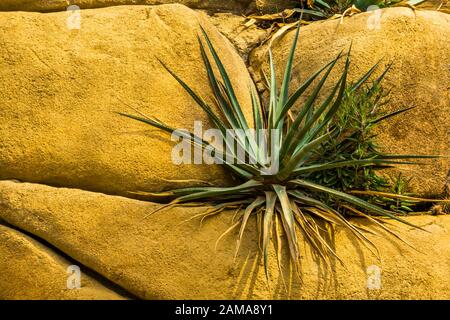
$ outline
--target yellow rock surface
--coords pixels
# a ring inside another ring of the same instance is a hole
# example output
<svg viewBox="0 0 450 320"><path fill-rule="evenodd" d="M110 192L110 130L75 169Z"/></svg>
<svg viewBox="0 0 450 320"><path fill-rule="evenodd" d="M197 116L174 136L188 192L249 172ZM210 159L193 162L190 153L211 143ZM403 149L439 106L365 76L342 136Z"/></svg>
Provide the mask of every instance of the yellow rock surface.
<svg viewBox="0 0 450 320"><path fill-rule="evenodd" d="M311 74L336 56L341 49L347 50L352 42L350 80L356 80L366 72L379 60L383 58L378 75L390 61L394 65L383 82L386 90L392 90L388 107L390 111L412 106L416 108L401 116L392 118L379 127L379 144L389 153L422 154L435 154L450 156L450 95L448 84L450 77L450 39L450 15L433 11L414 11L408 8L389 8L374 12L363 13L343 20L333 20L318 22L302 27L300 34L293 72L292 90ZM413 178L412 185L414 189L422 194L438 195L442 193L446 177L450 167L450 163L448 159L434 160L428 165L420 167L410 166L405 168L404 173ZM293 41L294 30L273 43L273 53L280 80ZM265 58L267 46L254 51L251 64L256 73L263 61L262 68L268 72L268 65ZM340 75L336 72L330 76L327 87L332 86ZM396 177L396 171L389 174Z"/></svg>
<svg viewBox="0 0 450 320"><path fill-rule="evenodd" d="M243 298L258 299L276 298L311 299L450 299L449 271L450 267L450 219L446 216L422 216L406 218L410 222L422 227L430 233L393 224L399 235L414 246L417 251L378 230L379 235L367 235L380 249L381 261L375 257L363 246L341 229L336 230L333 243L338 254L346 265L347 270L334 261L329 269L314 260L308 248L302 243L302 261L301 265L303 284L299 283L296 276L290 277L287 260L283 260L283 270L289 289L287 294L282 284L274 253L271 251L270 266L271 291L268 290L261 259L258 254L254 219L250 219L237 260L233 263L237 232L233 232L223 239L214 250L216 240L230 225L234 212L226 212L206 220L200 228L198 219L184 222L196 214L204 212L207 208L174 208L145 217L159 205L131 199L72 189L56 188L35 184L1 181L0 186L0 218L15 226L39 236L80 262L139 297L146 299L229 299ZM374 278L374 268L381 272L380 278Z"/></svg>
<svg viewBox="0 0 450 320"><path fill-rule="evenodd" d="M0 11L36 11L40 12L61 11L65 11L71 4L75 4L83 9L90 8L97 8L122 5L148 5L171 4L177 3L185 5L192 8L201 9L240 11L246 9L254 0L170 0L77 0L75 3L67 0L46 0L42 1L30 0L2 0L0 3Z"/></svg>
<svg viewBox="0 0 450 320"><path fill-rule="evenodd" d="M228 179L222 167L207 165L173 165L171 157L172 148L175 143L170 141L170 135L114 113L118 111L137 114L130 106L159 119L172 127L192 129L195 121L202 121L204 130L211 126L206 115L156 59L160 59L207 100L211 102L212 94L201 57L197 37L201 24L210 36L235 86L236 93L247 115L250 111L248 90L249 76L244 63L231 45L204 16L182 5L163 5L159 6L126 6L82 11L80 29L69 30L66 25L68 16L65 12L47 14L16 12L0 13L0 106L0 179L11 179L87 189L112 194L125 194L137 190L150 191L179 187L180 183L166 180L200 179L222 184Z"/></svg>
<svg viewBox="0 0 450 320"><path fill-rule="evenodd" d="M0 225L0 299L4 300L21 299L29 300L33 299L44 300L48 299L55 300L63 299L78 300L89 300L93 299L108 300L113 300L124 299L122 296L107 288L86 274L81 273L81 288L68 289L67 282L70 275L67 270L71 263L43 245L23 234L6 226Z"/></svg>

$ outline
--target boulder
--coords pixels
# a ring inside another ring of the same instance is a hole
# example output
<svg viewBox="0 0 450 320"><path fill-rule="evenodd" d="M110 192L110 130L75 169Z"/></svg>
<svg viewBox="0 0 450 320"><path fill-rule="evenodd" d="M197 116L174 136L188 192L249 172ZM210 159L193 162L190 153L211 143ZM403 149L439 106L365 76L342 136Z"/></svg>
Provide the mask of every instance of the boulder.
<svg viewBox="0 0 450 320"><path fill-rule="evenodd" d="M450 4L448 1L436 0L428 0L423 2L416 6L414 7L419 8L425 10L435 10L447 13L447 14L450 13Z"/></svg>
<svg viewBox="0 0 450 320"><path fill-rule="evenodd" d="M128 190L156 191L178 187L187 179L191 181L195 179L218 184L226 184L227 176L222 167L210 165L174 165L170 154L175 143L170 141L170 136L145 124L120 116L114 112L137 113L132 108L157 118L175 128L193 128L195 121L201 121L205 131L210 125L208 117L157 60L162 61L211 104L212 94L200 53L197 36L201 24L210 36L229 74L247 117L251 112L248 84L250 79L244 63L228 40L217 31L204 14L199 14L183 5L163 5L159 6L124 6L82 11L80 29L69 29L76 24L65 12L44 14L20 12L9 12L0 14L0 106L0 179L12 179L85 189L112 194L129 195Z"/></svg>
<svg viewBox="0 0 450 320"><path fill-rule="evenodd" d="M66 0L37 1L35 0L2 0L0 3L0 11L29 11L44 12L63 11L70 10L69 6L74 4L82 9L88 9L124 5L149 5L172 4L178 3L194 9L203 9L212 12L222 12L245 13L253 12L255 9L261 12L277 12L282 11L287 8L299 7L299 1L295 0L203 0L78 0L74 3Z"/></svg>
<svg viewBox="0 0 450 320"><path fill-rule="evenodd" d="M260 28L253 24L249 26L245 25L248 20L247 18L230 13L216 13L209 16L210 20L223 35L227 37L238 51L245 62L247 62L250 53L253 49L261 44L269 35L269 30Z"/></svg>
<svg viewBox="0 0 450 320"><path fill-rule="evenodd" d="M390 225L401 237L412 245L414 249L378 230L376 235L366 234L380 250L380 260L372 255L344 230L338 228L333 236L333 245L347 268L332 260L329 269L315 260L306 244L301 241L301 283L295 275L290 277L291 270L287 261L287 252L283 252L282 266L285 280L289 289L285 291L275 258L275 250L271 247L269 271L270 289L267 284L258 248L255 221L250 219L237 258L233 264L233 259L238 231L233 231L222 239L215 250L216 239L230 226L235 211L228 211L206 219L201 228L198 219L187 220L203 212L208 208L176 207L148 215L161 205L132 199L73 189L57 188L37 184L0 181L0 218L17 227L45 240L72 258L137 296L144 299L373 299L450 299L450 285L448 281L448 271L450 267L450 221L448 216L419 216L406 218L410 222L423 227L427 232L402 226L389 220ZM353 221L363 227L367 227L364 222Z"/></svg>
<svg viewBox="0 0 450 320"><path fill-rule="evenodd" d="M444 13L428 11L414 11L409 8L390 8L381 10L359 14L343 20L329 20L302 27L295 59L291 89L297 88L304 79L333 58L342 49L347 50L352 42L350 80L356 80L379 60L383 58L378 74L383 70L389 62L393 62L393 66L383 82L385 89L392 90L386 112L412 106L417 107L403 115L393 118L379 126L379 144L390 153L450 155L450 100L448 84L446 80L450 78L450 53L449 49L450 16ZM446 158L427 162L426 166L401 168L405 175L414 178L411 182L412 190L423 195L438 196L442 193L446 176L450 168L450 161ZM287 57L293 41L294 31L290 31L272 45L280 82ZM257 77L260 69L269 71L266 56L268 46L256 49L249 60ZM327 87L331 86L339 76L339 71L331 75ZM398 170L385 173L392 177L397 176Z"/></svg>
<svg viewBox="0 0 450 320"><path fill-rule="evenodd" d="M80 274L81 288L72 287L70 290L67 285L72 283L69 278L73 273L68 268L73 265L68 261L42 244L18 231L0 224L0 300L30 300L34 299L41 300L118 300L124 299L124 297L108 288L83 272Z"/></svg>
<svg viewBox="0 0 450 320"><path fill-rule="evenodd" d="M185 5L191 8L199 9L218 10L223 10L236 12L240 12L248 8L253 2L253 0L180 0L98 0L77 0L76 2L72 3L70 1L64 0L38 1L34 0L2 0L0 4L0 11L34 11L41 12L66 11L71 4L75 4L82 9L88 9L122 5L149 5L172 4L177 3Z"/></svg>

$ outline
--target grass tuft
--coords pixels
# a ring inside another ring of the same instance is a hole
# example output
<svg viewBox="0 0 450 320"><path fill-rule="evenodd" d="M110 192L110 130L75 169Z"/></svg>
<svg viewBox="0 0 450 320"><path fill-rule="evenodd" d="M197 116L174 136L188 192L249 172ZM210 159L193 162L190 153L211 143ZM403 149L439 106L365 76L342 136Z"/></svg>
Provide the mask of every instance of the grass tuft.
<svg viewBox="0 0 450 320"><path fill-rule="evenodd" d="M281 83L277 83L275 76L275 66L270 52L270 74L267 78L270 97L265 106L252 83L250 90L253 104L253 124L248 122L236 97L232 83L217 53L206 32L202 29L203 39L198 39L206 71L219 113L171 70L165 66L167 70L209 117L224 138L225 146L222 150L190 132L185 132L183 136L198 148L212 148L214 157L222 159L225 153L230 157L223 164L239 182L233 187L190 187L162 193L170 202L167 207L181 204L202 203L210 205L211 209L199 216L202 220L210 215L221 214L227 208L237 209L239 213L231 226L218 240L234 230L238 233L235 253L236 257L249 220L256 217L260 245L266 274L268 280L268 252L272 234L276 238L278 260L285 247L289 253L290 260L298 271L300 262L299 235L304 238L318 256L327 262L338 257L329 241L329 231L338 226L345 228L377 255L378 250L365 234L367 232L347 218L348 212L365 218L373 226L382 228L391 232L380 218L390 218L410 226L417 227L397 216L399 211L409 211L410 203L429 201L404 195L403 182L398 182L390 193L384 189L390 186L375 172L380 168L390 167L400 164L415 164L418 159L438 157L423 155L399 155L382 153L378 150L372 130L378 123L407 112L407 108L388 114L381 114L380 109L386 101L387 93L381 88L381 83L390 66L379 77L369 82L378 65L373 66L354 83L348 83L347 79L350 63L350 50L345 54L341 53L311 76L294 90L290 90L292 68L300 29L298 25ZM150 116L120 114L170 133L175 129ZM231 141L226 139L226 130L246 130L253 127L258 130L266 129L268 134L262 137L251 135L238 135ZM324 85L340 59L345 61L344 66L330 91L323 94L324 98L320 99ZM267 174L267 159L279 159L279 171ZM243 162L236 150L236 144L243 149L245 158L255 160L251 163ZM213 71L214 64L219 72Z"/></svg>

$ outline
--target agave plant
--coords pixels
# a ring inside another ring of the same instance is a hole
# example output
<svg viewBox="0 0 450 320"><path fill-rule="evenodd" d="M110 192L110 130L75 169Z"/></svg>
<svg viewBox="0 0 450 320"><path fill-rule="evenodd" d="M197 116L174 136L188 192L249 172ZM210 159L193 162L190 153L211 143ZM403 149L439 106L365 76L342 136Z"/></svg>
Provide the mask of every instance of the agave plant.
<svg viewBox="0 0 450 320"><path fill-rule="evenodd" d="M342 133L333 120L343 105L346 92L353 92L364 86L378 65L373 67L356 82L349 86L347 79L350 62L350 51L346 54L341 53L309 77L293 93L289 92L294 56L299 35L300 25L296 31L280 88L277 84L272 54L269 50L270 76L267 80L270 93L267 107L263 105L253 83L250 89L253 111L253 124L249 123L237 98L230 79L212 43L202 27L203 41L199 36L199 45L212 91L215 97L215 108L209 104L171 70L161 63L207 115L224 137L225 146L215 146L190 132L183 133L195 147L211 148L213 156L223 160L226 153L225 165L239 182L231 187L197 186L167 191L159 194L143 193L153 196L167 197L170 201L165 207L187 203L199 203L211 205L211 209L202 214L203 218L222 212L228 208L242 208L238 218L222 236L239 227L235 253L236 255L250 217L256 217L267 278L268 252L272 234L275 233L279 248L277 255L280 267L281 235L284 231L291 260L296 267L299 261L299 234L303 235L316 253L325 260L338 256L327 240L323 227L343 226L349 230L368 247L377 250L361 229L346 218L345 211L364 217L376 225L386 228L374 215L394 219L411 226L409 222L401 219L392 212L343 190L324 185L318 173L327 173L339 168L374 168L412 163L410 159L423 158L432 158L436 156L397 155L378 153L367 153L358 158L320 157L321 150L330 139L338 139ZM345 60L345 64L338 80L323 99L318 98L326 81L340 59ZM119 113L124 116L134 119L172 134L176 129L152 117ZM231 142L225 138L227 130L250 132L252 127L257 132L264 129L267 134L262 136L249 134L237 135ZM279 169L274 172L267 172L268 159L279 161ZM385 72L368 87L369 92L373 92L384 76ZM371 120L377 122L405 111L405 109ZM246 162L239 157L236 145L244 150ZM388 198L397 198L397 194L383 194ZM213 68L212 61L216 65L220 79Z"/></svg>

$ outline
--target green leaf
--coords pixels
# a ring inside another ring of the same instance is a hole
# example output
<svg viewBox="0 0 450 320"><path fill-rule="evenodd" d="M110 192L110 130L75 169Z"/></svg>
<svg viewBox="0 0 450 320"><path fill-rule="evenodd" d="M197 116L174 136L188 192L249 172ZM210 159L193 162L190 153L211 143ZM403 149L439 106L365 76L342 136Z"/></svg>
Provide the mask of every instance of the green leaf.
<svg viewBox="0 0 450 320"><path fill-rule="evenodd" d="M271 74L270 85L270 96L269 113L268 118L269 128L276 128L275 123L275 118L277 114L277 107L278 103L277 99L278 91L276 81L276 72L271 49L269 48L268 52L269 54L270 76Z"/></svg>
<svg viewBox="0 0 450 320"><path fill-rule="evenodd" d="M202 191L196 192L182 196L177 198L178 202L186 202L196 200L202 200L210 198L213 198L218 196L225 195L235 194L243 191L247 191L251 189L263 185L259 182L254 180L248 180L248 181L240 185L232 187L225 187L221 188L207 187L202 188Z"/></svg>
<svg viewBox="0 0 450 320"><path fill-rule="evenodd" d="M325 163L311 165L298 168L293 171L293 175L297 175L309 173L319 171L324 171L339 168L353 166L375 166L397 164L417 164L413 162L405 162L388 160L376 158L372 159L348 160L344 161L340 161Z"/></svg>
<svg viewBox="0 0 450 320"><path fill-rule="evenodd" d="M310 152L315 149L326 140L327 140L333 132L329 132L320 137L313 141L301 147L293 156L286 165L282 168L277 176L282 180L286 179L290 176L297 166L300 161Z"/></svg>
<svg viewBox="0 0 450 320"><path fill-rule="evenodd" d="M331 8L328 3L323 0L314 0L314 3L317 3L324 7L328 9L332 9Z"/></svg>
<svg viewBox="0 0 450 320"><path fill-rule="evenodd" d="M237 114L238 118L241 128L245 129L249 128L246 120L244 116L241 108L238 102L232 85L228 75L220 59L209 38L205 30L201 27L200 27L205 39L210 51L222 77L233 107Z"/></svg>
<svg viewBox="0 0 450 320"><path fill-rule="evenodd" d="M194 100L208 115L213 122L222 133L222 136L225 137L225 131L227 127L212 110L212 108L196 93L182 80L172 71L161 61L160 62L162 65L175 79L185 90Z"/></svg>
<svg viewBox="0 0 450 320"><path fill-rule="evenodd" d="M237 238L237 242L234 259L235 258L236 259L239 249L240 245L247 222L251 214L257 207L261 206L265 202L265 198L260 196L258 196L245 210L242 220L241 226L238 239Z"/></svg>
<svg viewBox="0 0 450 320"><path fill-rule="evenodd" d="M289 84L291 80L291 76L293 64L294 57L300 30L300 23L298 23L298 25L293 41L288 58L285 70L284 76L280 93L280 96L278 101L279 105L278 110L282 111L281 110L282 106L284 106L286 103L288 99L289 95ZM277 119L280 115L280 111L277 114Z"/></svg>
<svg viewBox="0 0 450 320"><path fill-rule="evenodd" d="M377 88L380 84L386 75L392 67L393 63L391 62L385 69L381 75L374 81L368 93L367 92L367 97L370 98L377 90Z"/></svg>
<svg viewBox="0 0 450 320"><path fill-rule="evenodd" d="M321 68L312 75L302 83L302 84L290 97L281 110L276 122L276 125L280 124L279 123L291 108L292 108L299 98L311 84L317 77L321 72L334 63L341 57L341 56L342 51L336 58Z"/></svg>
<svg viewBox="0 0 450 320"><path fill-rule="evenodd" d="M344 95L346 87L346 83L350 62L350 58L351 46L347 55L345 67L342 75L337 85L341 84L340 85L340 89L338 94L332 106L328 111L323 120L313 131L310 135L309 140L315 138L325 127L333 118L340 107L341 107L342 99ZM333 94L334 97L334 91Z"/></svg>
<svg viewBox="0 0 450 320"><path fill-rule="evenodd" d="M325 74L322 78L319 83L315 88L311 95L308 98L301 110L299 114L290 128L285 140L283 141L283 145L280 151L281 158L283 158L287 155L291 154L295 147L297 146L292 142L298 140L296 137L298 134L299 128L305 116L312 110L313 104L317 97L325 82L336 63L338 59L335 59L328 68Z"/></svg>
<svg viewBox="0 0 450 320"><path fill-rule="evenodd" d="M265 273L267 281L269 282L268 265L268 251L270 239L270 231L272 228L273 219L277 197L275 193L266 191L265 193L266 199L266 207L263 219L263 242L262 246L263 252Z"/></svg>
<svg viewBox="0 0 450 320"><path fill-rule="evenodd" d="M372 66L367 73L362 76L353 86L352 84L351 91L353 92L359 89L369 78L377 68L382 60L381 58L377 63Z"/></svg>
<svg viewBox="0 0 450 320"><path fill-rule="evenodd" d="M379 123L380 122L397 115L401 114L410 110L416 107L409 107L407 108L406 108L392 112L386 115L380 117L376 119L369 121L373 124Z"/></svg>
<svg viewBox="0 0 450 320"><path fill-rule="evenodd" d="M277 195L280 201L281 207L282 208L281 213L282 220L285 232L287 236L289 247L291 254L291 258L296 266L298 262L299 255L296 232L295 226L295 222L294 218L290 204L289 198L285 186L277 185L273 185L273 188Z"/></svg>
<svg viewBox="0 0 450 320"><path fill-rule="evenodd" d="M252 82L250 86L250 90L252 101L253 113L255 129L258 131L265 128L262 110L261 103L257 92L255 87L253 83Z"/></svg>
<svg viewBox="0 0 450 320"><path fill-rule="evenodd" d="M199 38L198 40L200 47L202 57L207 73L209 81L218 105L229 124L229 128L239 128L239 123L237 119L235 112L233 112L233 108L229 106L227 102L223 96L220 89L219 82L216 78L209 59L206 54L203 44Z"/></svg>
<svg viewBox="0 0 450 320"><path fill-rule="evenodd" d="M375 205L369 203L357 197L329 188L307 181L298 179L296 180L292 180L291 182L303 187L316 191L326 193L352 204L367 210L371 212L379 215L388 217L405 224L423 230L423 229L405 220L396 217L394 213L390 212L379 207Z"/></svg>

